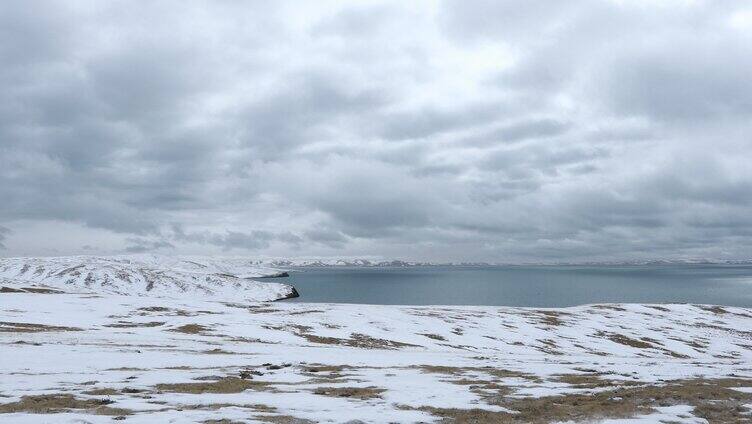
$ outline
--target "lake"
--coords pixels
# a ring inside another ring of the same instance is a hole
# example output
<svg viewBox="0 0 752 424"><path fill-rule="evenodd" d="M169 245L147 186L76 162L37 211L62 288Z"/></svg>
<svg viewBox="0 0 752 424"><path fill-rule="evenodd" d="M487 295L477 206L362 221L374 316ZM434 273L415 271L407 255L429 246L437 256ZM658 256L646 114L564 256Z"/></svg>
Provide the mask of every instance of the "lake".
<svg viewBox="0 0 752 424"><path fill-rule="evenodd" d="M293 268L285 282L294 285L300 294L299 298L289 301L401 305L480 305L546 307L562 307L593 303L700 303L747 307L752 307L752 265L631 265L627 266L429 266L407 267L325 267Z"/></svg>

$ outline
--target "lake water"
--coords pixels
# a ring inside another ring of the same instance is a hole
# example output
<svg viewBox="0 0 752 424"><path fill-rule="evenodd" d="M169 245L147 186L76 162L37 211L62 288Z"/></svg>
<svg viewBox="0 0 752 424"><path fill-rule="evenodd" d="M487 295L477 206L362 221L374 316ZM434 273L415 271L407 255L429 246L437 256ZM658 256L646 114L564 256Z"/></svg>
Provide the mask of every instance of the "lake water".
<svg viewBox="0 0 752 424"><path fill-rule="evenodd" d="M593 303L613 302L648 303L700 303L752 307L752 265L653 265L649 266L507 266L453 267L435 266L380 268L344 267L307 268L293 269L285 282L295 285L301 297L290 301L375 304L414 305L482 305L548 307L562 307Z"/></svg>

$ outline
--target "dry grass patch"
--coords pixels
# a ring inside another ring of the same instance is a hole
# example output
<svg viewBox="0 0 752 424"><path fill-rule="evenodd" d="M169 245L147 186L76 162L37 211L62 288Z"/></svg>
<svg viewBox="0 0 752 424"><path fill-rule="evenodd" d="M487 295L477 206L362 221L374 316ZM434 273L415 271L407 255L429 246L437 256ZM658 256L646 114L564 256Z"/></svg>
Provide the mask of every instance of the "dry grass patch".
<svg viewBox="0 0 752 424"><path fill-rule="evenodd" d="M254 306L245 306L244 308L248 310L248 312L256 314L260 314L273 313L281 312L281 310L268 307Z"/></svg>
<svg viewBox="0 0 752 424"><path fill-rule="evenodd" d="M513 391L510 387L503 385L500 381L486 378L480 378L476 375L480 373L491 375L497 379L510 378L522 378L534 382L542 382L539 378L535 376L515 371L485 367L481 368L434 366L422 366L421 369L425 372L444 374L452 376L456 378L447 381L449 383L468 386L469 390L491 405L504 405L507 396L511 395ZM483 415L486 411L473 411L467 416L470 417L477 413Z"/></svg>
<svg viewBox="0 0 752 424"><path fill-rule="evenodd" d="M82 392L82 394L94 396L111 396L118 395L119 391L115 389L111 388L98 388L94 389Z"/></svg>
<svg viewBox="0 0 752 424"><path fill-rule="evenodd" d="M661 351L665 354L676 358L685 359L690 357L688 356L662 347L662 342L646 337L639 339L633 339L621 334L615 333L598 332L595 336L604 337L616 343L640 349L655 349Z"/></svg>
<svg viewBox="0 0 752 424"><path fill-rule="evenodd" d="M205 310L187 311L188 310L170 308L159 306L155 306L151 307L144 307L136 309L137 315L142 316L147 316L151 314L162 315L174 316L191 317L201 315L213 315L222 314L222 312L209 311Z"/></svg>
<svg viewBox="0 0 752 424"><path fill-rule="evenodd" d="M441 341L446 341L446 339L442 336L437 334L427 333L418 333L418 335L421 335L430 339Z"/></svg>
<svg viewBox="0 0 752 424"><path fill-rule="evenodd" d="M22 289L29 293L42 294L64 294L65 292L61 290L54 289L45 287L23 287Z"/></svg>
<svg viewBox="0 0 752 424"><path fill-rule="evenodd" d="M711 306L705 305L694 305L697 307L705 311L711 312L717 315L722 315L728 313L725 309L719 306L715 306L715 305Z"/></svg>
<svg viewBox="0 0 752 424"><path fill-rule="evenodd" d="M604 379L601 377L604 375L597 373L592 374L567 374L556 376L556 381L568 384L574 386L579 389L591 389L609 387L620 387L641 385L641 383L633 381L614 380Z"/></svg>
<svg viewBox="0 0 752 424"><path fill-rule="evenodd" d="M188 324L168 330L170 331L177 332L187 334L199 334L203 332L210 331L209 328L199 324Z"/></svg>
<svg viewBox="0 0 752 424"><path fill-rule="evenodd" d="M554 340L550 339L542 339L536 341L544 346L534 346L535 349L539 351L547 354L559 356L564 354L562 352L555 349L559 348L559 347Z"/></svg>
<svg viewBox="0 0 752 424"><path fill-rule="evenodd" d="M364 334L356 333L352 333L345 343L347 346L371 349L397 349L403 347L415 347L416 345L384 339L375 338Z"/></svg>
<svg viewBox="0 0 752 424"><path fill-rule="evenodd" d="M301 337L312 343L335 345L371 349L396 349L404 347L416 347L416 345L389 340L376 338L360 333L352 333L348 339L333 337L322 336L311 334L312 327L301 325L290 325L286 327L264 327L269 329L284 330L290 331L297 336Z"/></svg>
<svg viewBox="0 0 752 424"><path fill-rule="evenodd" d="M141 323L137 323L125 321L119 321L115 323L104 325L104 327L117 328L144 328L157 327L165 324L165 322L154 321L150 322Z"/></svg>
<svg viewBox="0 0 752 424"><path fill-rule="evenodd" d="M169 308L165 307L155 306L151 306L153 307L146 307L138 308L138 311L147 312L166 312L170 310Z"/></svg>
<svg viewBox="0 0 752 424"><path fill-rule="evenodd" d="M112 403L112 401L105 399L81 399L69 394L51 394L47 395L23 396L20 401L4 404L0 404L0 413L26 413L49 414L62 412L66 412L72 410L93 410L98 413L98 408L101 408ZM131 411L121 410L126 413L119 413L116 415L127 415Z"/></svg>
<svg viewBox="0 0 752 424"><path fill-rule="evenodd" d="M354 382L361 381L351 377L353 376L344 372L353 368L348 366L332 365L321 365L319 366L303 366L301 374L311 378L303 384L324 384L341 383L347 381Z"/></svg>
<svg viewBox="0 0 752 424"><path fill-rule="evenodd" d="M321 310L303 310L299 311L289 312L288 315L301 315L319 313L325 313L325 311Z"/></svg>
<svg viewBox="0 0 752 424"><path fill-rule="evenodd" d="M663 312L670 312L670 309L669 309L665 307L654 305L647 305L647 307Z"/></svg>
<svg viewBox="0 0 752 424"><path fill-rule="evenodd" d="M38 346L42 346L42 343L36 342L28 342L23 340L19 340L14 342L11 344L17 345L21 345Z"/></svg>
<svg viewBox="0 0 752 424"><path fill-rule="evenodd" d="M708 340L702 339L690 340L686 340L676 337L668 337L668 339L680 342L699 351L704 352L707 348L709 344Z"/></svg>
<svg viewBox="0 0 752 424"><path fill-rule="evenodd" d="M365 400L376 398L380 398L381 393L385 392L385 389L369 386L371 387L320 387L313 390L314 394L333 397L350 398Z"/></svg>
<svg viewBox="0 0 752 424"><path fill-rule="evenodd" d="M218 393L222 394L233 393L239 393L249 389L253 389L258 390L268 388L271 383L267 382L253 380L234 377L224 377L215 381L207 382L185 383L179 383L157 384L155 387L158 391L165 392L196 394L205 393Z"/></svg>
<svg viewBox="0 0 752 424"><path fill-rule="evenodd" d="M142 393L146 390L125 387L121 389L107 388L96 388L86 391L82 392L82 394L93 396L112 396L126 394L133 394Z"/></svg>
<svg viewBox="0 0 752 424"><path fill-rule="evenodd" d="M343 370L351 368L350 366L340 365L311 365L304 368L305 372L311 373L328 372L334 372L338 373L343 371Z"/></svg>
<svg viewBox="0 0 752 424"><path fill-rule="evenodd" d="M587 422L610 418L627 418L654 412L654 406L690 405L694 407L694 415L705 419L712 423L741 422L749 422L748 410L744 406L752 401L752 394L735 391L732 387L747 387L752 385L752 380L738 379L727 379L707 380L699 379L672 381L662 385L637 385L626 387L624 383L618 382L622 387L585 394L573 394L532 398L503 398L496 404L518 413L494 412L475 409L454 409L427 407L417 408L444 419L445 422L470 423L546 423L564 421ZM602 380L590 379L586 376L562 376L565 380L593 385L602 384Z"/></svg>
<svg viewBox="0 0 752 424"><path fill-rule="evenodd" d="M447 375L462 378L456 381L463 381L468 377L467 374L475 373L476 374L480 372L490 375L498 379L509 378L521 378L533 382L540 383L541 379L535 375L522 372L498 368L488 367L455 367L447 366L425 365L415 367L422 371L428 373L446 374ZM478 384L485 383L485 380L477 380Z"/></svg>
<svg viewBox="0 0 752 424"><path fill-rule="evenodd" d="M596 335L599 337L604 337L613 342L624 345L636 348L643 349L654 348L655 346L648 342L640 340L633 339L621 334L616 333L612 333L598 332Z"/></svg>
<svg viewBox="0 0 752 424"><path fill-rule="evenodd" d="M4 322L0 322L0 333L4 332L19 333L57 332L66 331L82 331L82 329L74 327L55 326L31 323Z"/></svg>
<svg viewBox="0 0 752 424"><path fill-rule="evenodd" d="M254 419L263 422L275 424L315 424L315 422L310 420L299 418L293 416L285 415L276 415L274 416L255 416Z"/></svg>
<svg viewBox="0 0 752 424"><path fill-rule="evenodd" d="M597 309L606 310L610 310L620 312L624 312L627 310L624 308L619 306L613 305L604 304L600 305L592 305L592 308Z"/></svg>
<svg viewBox="0 0 752 424"><path fill-rule="evenodd" d="M536 312L540 323L549 326L560 326L564 324L564 321L560 318L571 314L563 312L555 311L548 311L540 310Z"/></svg>
<svg viewBox="0 0 752 424"><path fill-rule="evenodd" d="M43 287L23 287L17 288L5 286L1 286L0 289L0 293L23 293L46 294L62 294L66 292L62 292L64 291Z"/></svg>
<svg viewBox="0 0 752 424"><path fill-rule="evenodd" d="M124 408L115 408L107 406L101 406L92 411L97 415L103 415L121 417L123 417L119 419L123 419L125 416L133 414L132 410Z"/></svg>
<svg viewBox="0 0 752 424"><path fill-rule="evenodd" d="M240 408L250 410L253 412L272 413L276 411L276 408L262 404L248 404L226 403L213 403L209 404L183 404L179 406L179 410L202 410L215 411L226 408ZM159 402L153 401L149 403L160 404L166 404L166 402Z"/></svg>
<svg viewBox="0 0 752 424"><path fill-rule="evenodd" d="M19 289L5 286L1 286L3 287L0 287L0 293L23 293L26 291Z"/></svg>
<svg viewBox="0 0 752 424"><path fill-rule="evenodd" d="M220 348L214 348L216 349L207 350L202 352L203 354L220 355L230 355L235 353L233 352L227 351Z"/></svg>

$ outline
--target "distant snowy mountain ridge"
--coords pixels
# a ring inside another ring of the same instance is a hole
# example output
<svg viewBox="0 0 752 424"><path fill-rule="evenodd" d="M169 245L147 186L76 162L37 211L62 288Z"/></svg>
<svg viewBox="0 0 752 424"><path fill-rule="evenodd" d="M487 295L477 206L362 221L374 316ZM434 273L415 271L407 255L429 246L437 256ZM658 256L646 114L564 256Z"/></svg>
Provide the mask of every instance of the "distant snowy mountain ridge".
<svg viewBox="0 0 752 424"><path fill-rule="evenodd" d="M492 264L481 262L443 263L396 260L346 259L267 259L252 262L259 265L278 268L301 267L333 267L337 266L352 267L400 267L423 266L487 266Z"/></svg>
<svg viewBox="0 0 752 424"><path fill-rule="evenodd" d="M279 268L302 267L402 267L425 266L488 266L501 265L554 266L558 265L562 266L589 265L595 266L622 265L671 265L708 264L752 264L752 260L727 260L702 258L672 259L617 260L613 261L533 262L505 262L501 261L492 263L486 262L428 262L397 260L350 259L316 259L264 259L251 261L251 263L261 266Z"/></svg>

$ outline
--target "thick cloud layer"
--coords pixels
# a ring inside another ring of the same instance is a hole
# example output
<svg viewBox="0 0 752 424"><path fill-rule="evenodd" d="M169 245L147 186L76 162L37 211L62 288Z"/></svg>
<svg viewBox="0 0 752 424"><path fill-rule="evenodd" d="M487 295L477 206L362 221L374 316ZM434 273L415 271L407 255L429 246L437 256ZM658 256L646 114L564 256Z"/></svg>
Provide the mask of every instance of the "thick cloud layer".
<svg viewBox="0 0 752 424"><path fill-rule="evenodd" d="M146 252L286 256L377 256L424 260L543 261L697 257L746 258L752 250L752 24L752 6L743 1L449 1L407 5L403 2L95 2L2 1L0 10L0 255Z"/></svg>

